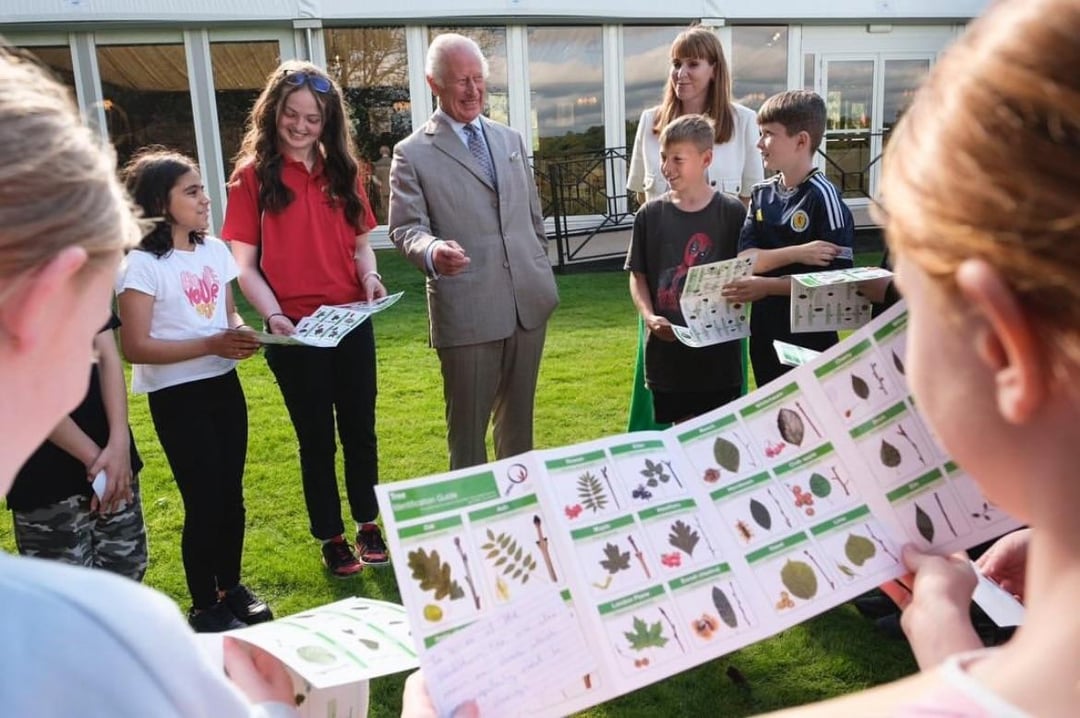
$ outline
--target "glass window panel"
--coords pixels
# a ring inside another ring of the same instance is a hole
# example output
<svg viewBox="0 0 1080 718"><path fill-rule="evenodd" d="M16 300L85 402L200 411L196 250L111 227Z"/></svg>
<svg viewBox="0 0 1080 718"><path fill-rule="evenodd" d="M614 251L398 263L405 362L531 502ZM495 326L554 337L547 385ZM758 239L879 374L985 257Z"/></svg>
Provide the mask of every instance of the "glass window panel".
<svg viewBox="0 0 1080 718"><path fill-rule="evenodd" d="M341 85L350 109L370 201L379 223L385 223L387 208L385 199L376 180L374 161L380 157L380 147L385 146L390 149L412 132L411 107L408 73L405 27L365 27L361 28L333 28L324 30L328 71Z"/></svg>
<svg viewBox="0 0 1080 718"><path fill-rule="evenodd" d="M676 36L683 30L685 26L628 26L623 28L624 68L624 104L626 127L626 141L628 149L632 147L642 111L661 103L670 73L670 47Z"/></svg>
<svg viewBox="0 0 1080 718"><path fill-rule="evenodd" d="M842 192L845 198L867 197L870 191L871 133L871 119L873 115L873 82L874 60L846 60L842 61L826 61L825 66L827 129L824 148L827 157L826 175Z"/></svg>
<svg viewBox="0 0 1080 718"><path fill-rule="evenodd" d="M197 159L197 152L185 52L183 44L161 44L157 45L99 45L96 50L101 79L106 121L110 139L116 148L121 167L136 150L148 144L161 144Z"/></svg>
<svg viewBox="0 0 1080 718"><path fill-rule="evenodd" d="M493 27L432 27L429 31L429 42L438 35L448 32L458 33L476 41L489 63L489 74L486 85L486 106L484 114L491 119L509 125L509 94L507 74L507 60L506 31L505 27ZM433 106L437 106L437 101L433 96Z"/></svg>
<svg viewBox="0 0 1080 718"><path fill-rule="evenodd" d="M280 63L279 43L274 40L247 42L212 42L210 47L221 148L224 161L226 178L231 174L234 164L234 158L241 144L248 116L269 75Z"/></svg>
<svg viewBox="0 0 1080 718"><path fill-rule="evenodd" d="M530 81L530 107L535 168L541 175L558 178L565 215L591 215L606 212L608 201L607 182L602 154L605 147L603 116L603 64L601 31L599 27L530 27L527 32ZM552 202L550 182L540 181L539 186L544 214L551 214ZM557 162L560 170L555 174L548 166Z"/></svg>
<svg viewBox="0 0 1080 718"><path fill-rule="evenodd" d="M913 59L909 60L884 60L882 124L883 138L886 142L892 129L909 106L918 87L929 72L930 66L930 59Z"/></svg>
<svg viewBox="0 0 1080 718"><path fill-rule="evenodd" d="M736 102L756 111L769 96L787 90L787 58L788 30L786 26L733 26L732 33L733 96Z"/></svg>
<svg viewBox="0 0 1080 718"><path fill-rule="evenodd" d="M814 91L816 86L815 83L815 72L816 58L814 53L809 53L804 55L803 84L803 90Z"/></svg>

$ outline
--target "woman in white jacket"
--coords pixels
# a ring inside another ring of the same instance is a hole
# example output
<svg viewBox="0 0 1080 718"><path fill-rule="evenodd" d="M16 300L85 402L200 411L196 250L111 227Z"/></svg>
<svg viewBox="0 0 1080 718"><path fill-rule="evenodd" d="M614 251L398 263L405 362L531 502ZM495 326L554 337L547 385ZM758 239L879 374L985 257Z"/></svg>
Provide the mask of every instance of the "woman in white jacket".
<svg viewBox="0 0 1080 718"><path fill-rule="evenodd" d="M757 144L759 136L756 113L732 101L732 78L718 38L712 31L696 25L680 33L673 42L670 50L671 68L662 103L643 112L638 126L629 168L627 188L637 193L642 205L668 192L668 185L660 170L659 134L666 125L683 114L695 113L707 115L714 121L716 129L713 159L708 171L710 182L716 191L735 194L748 206L752 186L763 179L763 166ZM658 428L653 422L652 397L644 382L644 332L639 322L639 339L628 431Z"/></svg>

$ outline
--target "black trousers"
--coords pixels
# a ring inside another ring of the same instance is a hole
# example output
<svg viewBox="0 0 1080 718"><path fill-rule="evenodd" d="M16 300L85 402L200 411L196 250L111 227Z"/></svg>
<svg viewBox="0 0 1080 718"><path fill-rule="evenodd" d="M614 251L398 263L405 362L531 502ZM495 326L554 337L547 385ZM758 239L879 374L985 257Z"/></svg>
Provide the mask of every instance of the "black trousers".
<svg viewBox="0 0 1080 718"><path fill-rule="evenodd" d="M210 608L218 601L217 591L230 589L239 583L245 524L242 486L247 446L247 407L237 374L235 370L220 376L186 383L152 392L148 396L150 413L158 436L184 503L185 514L182 535L182 557L189 591L196 609Z"/></svg>
<svg viewBox="0 0 1080 718"><path fill-rule="evenodd" d="M317 539L326 540L344 533L335 464L335 426L343 449L345 487L352 518L359 522L373 521L379 514L374 488L378 481L377 439L375 430L376 370L374 334L370 318L346 335L336 348L324 348L272 345L265 348L266 360L279 385L298 440L303 486L311 533Z"/></svg>

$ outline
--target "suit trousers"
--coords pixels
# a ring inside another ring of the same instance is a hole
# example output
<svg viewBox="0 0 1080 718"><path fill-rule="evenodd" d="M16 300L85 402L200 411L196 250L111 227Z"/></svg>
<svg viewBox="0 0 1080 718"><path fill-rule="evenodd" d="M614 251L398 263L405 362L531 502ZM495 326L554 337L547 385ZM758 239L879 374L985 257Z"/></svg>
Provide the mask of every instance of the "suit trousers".
<svg viewBox="0 0 1080 718"><path fill-rule="evenodd" d="M501 340L461 346L437 348L443 379L451 470L487 463L486 434L489 423L494 420L493 434L496 458L500 459L530 451L533 447L533 419L535 395L540 362L546 333L546 323L532 330L525 330L519 324L511 336Z"/></svg>
<svg viewBox="0 0 1080 718"><path fill-rule="evenodd" d="M344 533L336 471L335 421L343 452L345 487L352 517L357 522L374 521L379 514L374 488L378 480L377 440L375 427L376 385L376 363L374 334L370 318L347 334L336 348L325 348L272 345L265 347L266 360L279 385L298 440L302 480L311 533L316 539L327 540Z"/></svg>

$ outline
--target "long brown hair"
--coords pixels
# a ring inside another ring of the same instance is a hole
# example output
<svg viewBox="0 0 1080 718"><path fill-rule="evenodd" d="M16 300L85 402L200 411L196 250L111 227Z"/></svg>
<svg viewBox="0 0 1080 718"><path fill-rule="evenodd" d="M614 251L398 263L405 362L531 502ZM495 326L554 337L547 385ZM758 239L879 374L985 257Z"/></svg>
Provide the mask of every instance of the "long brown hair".
<svg viewBox="0 0 1080 718"><path fill-rule="evenodd" d="M341 202L347 222L358 227L363 221L364 208L357 189L358 163L351 123L340 86L321 69L312 63L289 59L271 73L263 90L253 106L248 119L246 133L235 159L235 168L230 181L236 182L242 169L249 164L253 165L259 184L259 209L279 213L294 200L293 194L284 184L280 175L285 160L278 146L277 123L287 98L307 85L294 85L286 82L286 77L297 72L324 79L329 83L330 90L326 93L312 92L323 116L323 125L318 144L332 199Z"/></svg>
<svg viewBox="0 0 1080 718"><path fill-rule="evenodd" d="M735 126L735 114L732 104L732 84L731 75L719 40L715 33L701 26L694 26L680 33L673 42L670 51L671 61L686 58L704 60L715 66L715 76L709 85L704 114L713 119L715 126L715 144L724 144L733 137ZM658 135L667 124L684 113L681 103L675 93L675 84L669 74L662 103L655 116L653 132Z"/></svg>
<svg viewBox="0 0 1080 718"><path fill-rule="evenodd" d="M1057 370L1080 366L1080 204L1077 200L1080 174L1080 5L1074 0L1029 0L997 3L982 17L976 20L936 66L896 128L885 153L882 192L887 211L882 218L891 250L916 263L951 291L957 267L968 258L980 258L998 268L1037 327L1044 344L1054 349Z"/></svg>

